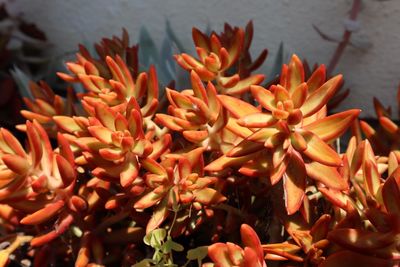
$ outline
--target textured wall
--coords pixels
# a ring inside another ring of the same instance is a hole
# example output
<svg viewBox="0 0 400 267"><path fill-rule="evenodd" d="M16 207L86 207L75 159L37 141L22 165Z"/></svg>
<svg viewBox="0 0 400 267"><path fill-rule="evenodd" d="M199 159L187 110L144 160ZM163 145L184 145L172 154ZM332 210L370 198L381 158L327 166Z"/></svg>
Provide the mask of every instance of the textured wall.
<svg viewBox="0 0 400 267"><path fill-rule="evenodd" d="M351 6L351 0L209 0L205 1L193 0L96 0L92 1L74 0L13 0L14 10L22 11L30 21L36 22L48 35L51 42L55 45L54 54L74 50L80 41L93 42L104 36L120 33L121 27L126 27L133 37L136 37L141 25L146 25L156 40L161 41L164 35L165 19L168 18L177 33L186 46L192 47L191 38L191 27L195 26L204 29L208 23L213 29L221 30L224 22L244 26L249 19L254 19L255 30L254 51L259 51L266 46L270 52L269 64L272 64L272 59L281 41L292 51L312 62L327 63L336 45L322 40L313 29L312 24L318 25L321 29L337 37L341 36L343 29L343 22ZM361 28L354 36L360 42L370 42L373 46L365 52L349 47L346 52L336 71L344 73L347 86L352 88L351 95L340 108L362 107L364 118L373 115L372 98L375 94L386 104L395 105L396 87L400 80L400 0L365 0L360 16ZM268 62L264 69L268 68Z"/></svg>

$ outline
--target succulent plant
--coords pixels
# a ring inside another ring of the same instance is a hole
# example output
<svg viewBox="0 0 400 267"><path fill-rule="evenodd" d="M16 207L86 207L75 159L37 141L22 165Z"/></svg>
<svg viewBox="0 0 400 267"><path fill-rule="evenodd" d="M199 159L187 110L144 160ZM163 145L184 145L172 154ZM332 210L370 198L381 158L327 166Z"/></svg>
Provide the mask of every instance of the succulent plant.
<svg viewBox="0 0 400 267"><path fill-rule="evenodd" d="M249 52L253 34L252 22L244 29L226 24L222 33L204 33L194 28L192 32L197 57L181 51L174 59L188 74L191 88L170 85L162 94L166 75L158 75L160 63L157 55L140 60L149 52L140 52L140 47L129 44L129 37L125 29L121 37L105 38L95 46L95 53L81 45L75 60L67 62L67 73L59 72L58 76L70 86L79 85L84 89L80 93L69 88L66 97L59 96L44 82L30 83L31 98L25 98L27 110L20 112L28 120L17 127L27 135L25 146L9 131L2 128L0 134L0 266L24 259L34 266L196 266L267 266L267 262L275 266L397 266L400 261L398 250L400 204L400 157L396 145L380 148L366 129L365 123L357 127L358 108L329 115L328 104L342 84L342 74L327 79L324 64L309 72L307 64L295 55L282 68L278 80L262 86L264 75L254 73L266 58L266 49L254 61ZM398 131L387 110L376 104L381 123L389 140L395 139ZM335 149L335 143L351 127L353 134L344 153ZM150 42L149 34L143 29L141 40ZM362 140L361 128L369 140Z"/></svg>

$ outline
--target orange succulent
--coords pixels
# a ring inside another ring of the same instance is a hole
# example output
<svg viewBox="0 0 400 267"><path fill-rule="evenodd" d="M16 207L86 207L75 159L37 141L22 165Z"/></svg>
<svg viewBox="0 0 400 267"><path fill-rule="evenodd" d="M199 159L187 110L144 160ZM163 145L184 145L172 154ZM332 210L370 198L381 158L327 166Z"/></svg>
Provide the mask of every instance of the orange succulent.
<svg viewBox="0 0 400 267"><path fill-rule="evenodd" d="M101 102L96 103L94 107L93 117L89 117L86 121L86 129L79 124L78 118L72 120L67 117L56 117L55 119L59 126L65 130L74 133L78 133L87 130L87 136L79 136L72 141L83 151L84 158L96 167L92 170L92 174L102 179L108 180L119 179L122 187L132 186L139 173L141 159L148 158L156 159L164 152L168 149L171 138L168 134L164 135L162 139L152 142L145 135L143 128L143 119L138 105L134 97L127 103L125 114L116 111ZM140 191L141 178L137 181L139 187L134 186L132 187Z"/></svg>
<svg viewBox="0 0 400 267"><path fill-rule="evenodd" d="M198 211L208 206L224 201L226 198L218 191L209 186L213 184L217 181L217 177L204 176L203 165L203 148L198 148L187 153L179 155L169 154L159 163L152 159L148 158L142 161L143 167L149 171L144 178L149 190L134 204L134 208L142 210L153 206L157 206L152 216L147 225L147 233L160 226L167 217L170 211L174 207L178 209L187 209L189 206Z"/></svg>
<svg viewBox="0 0 400 267"><path fill-rule="evenodd" d="M363 141L355 151L353 160L351 164L350 178L353 182L355 194L349 194L345 195L328 193L328 198L339 207L344 206L339 203L346 202L347 205L345 218L352 223L344 225L329 232L328 239L342 248L344 250L328 257L324 266L332 266L337 265L342 256L347 259L353 264L364 262L370 262L368 266L391 266L400 262L400 255L397 248L397 241L399 237L400 207L400 179L400 168L396 167L394 168L380 167L376 158L368 141ZM387 169L389 177L385 181L381 177L381 173L386 172ZM359 210L355 218L350 209ZM346 218L351 216L351 220ZM358 216L359 212L362 216Z"/></svg>
<svg viewBox="0 0 400 267"><path fill-rule="evenodd" d="M75 114L73 103L75 97L73 93L72 88L67 88L67 97L68 98L64 99L60 96L55 94L48 84L41 80L39 83L30 82L29 87L34 99L25 98L23 99L25 103L29 110L22 110L21 113L26 119L31 120L35 120L41 124L42 124L48 134L54 137L57 135L57 128L52 118L53 116L60 115L71 116ZM26 131L26 124L21 124L16 127L21 130Z"/></svg>
<svg viewBox="0 0 400 267"><path fill-rule="evenodd" d="M262 247L259 239L256 232L247 224L241 224L240 231L242 242L245 247L244 249L236 244L230 242L224 243L216 243L208 247L208 254L211 259L215 264L215 266L224 267L236 266L241 267L249 266L260 267L265 267L267 266L264 260L264 255Z"/></svg>
<svg viewBox="0 0 400 267"><path fill-rule="evenodd" d="M24 99L29 110L21 112L29 121L17 127L27 133L26 148L7 130L0 128L0 232L5 235L0 239L0 266L6 266L14 258L31 260L34 266L66 265L74 262L75 266L103 266L108 265L135 266L188 265L193 259L201 266L267 266L266 260L278 266L397 266L400 262L398 241L400 237L400 154L397 140L399 129L390 118L390 112L375 99L375 106L382 129L376 131L365 122L354 123L361 110L354 109L328 115L329 103L342 83L341 74L327 79L324 64L309 73L308 68L295 54L283 68L280 77L266 88L260 85L264 76L252 74L263 62L267 54L265 49L254 62L249 51L253 33L251 21L245 29L225 25L223 33L207 35L194 28L192 32L198 58L183 53L174 57L179 65L190 72L191 88L178 91L167 87L164 100L159 98L157 73L153 66L146 72L139 72L138 46L129 46L129 38L125 30L122 37L113 37L95 45L97 56L81 45L75 61L66 63L70 74L58 73L66 83L84 85L84 93L75 94L70 88L66 99L56 95L45 82L29 85L34 99ZM353 124L353 135L344 154L335 150L332 143ZM175 253L200 244L220 242L188 250L186 264L183 253ZM234 244L239 226L242 246ZM53 149L51 138L57 138L58 147ZM19 246L29 242L18 254L14 254ZM369 141L362 141L362 130ZM252 227L264 234L259 237ZM207 256L212 262L202 263Z"/></svg>
<svg viewBox="0 0 400 267"><path fill-rule="evenodd" d="M226 114L217 98L217 93L215 88L212 83L208 83L206 89L196 72L192 71L191 74L192 85L193 89L189 89L182 92L166 89L166 95L170 103L168 110L170 115L160 113L156 114L156 121L173 131L181 132L185 139L209 150L218 150L223 146L224 140L223 133L227 118Z"/></svg>
<svg viewBox="0 0 400 267"><path fill-rule="evenodd" d="M340 75L325 82L325 70L323 65L315 71L308 81L304 83L304 72L302 64L297 56L293 56L289 66L284 65L280 84L271 86L269 90L259 86L251 86L252 94L261 107L256 107L234 97L222 95L218 96L221 102L232 116L226 127L244 139L230 151L206 167L207 171L219 171L231 165L242 165L239 171L247 175L263 173L269 173L272 185L276 184L283 176L287 210L289 214L295 213L299 208L303 199L307 176L330 187L342 190L347 189L348 185L343 180L336 169L342 164L340 157L327 143L332 141L341 135L358 115L360 110L350 110L326 117L326 103L336 90L342 79Z"/></svg>
<svg viewBox="0 0 400 267"><path fill-rule="evenodd" d="M51 241L65 232L74 219L72 213L84 211L87 206L86 201L82 198L74 194L74 189L76 176L73 163L73 155L66 140L60 135L58 135L60 147L59 152L54 152L52 148L48 137L45 131L39 123L35 121L32 123L28 121L26 127L30 149L28 154L11 133L4 129L1 129L0 141L0 150L1 160L0 165L2 180L0 192L0 202L5 204L26 215L19 222L24 225L37 225L48 222L54 217L59 217L54 227L57 228L31 239L31 246L39 246Z"/></svg>
<svg viewBox="0 0 400 267"><path fill-rule="evenodd" d="M199 60L185 53L175 56L177 63L186 70L191 71L195 71L203 81L211 81L215 80L216 84L216 88L219 93L234 95L240 94L248 90L250 85L259 84L263 81L264 75L257 75L249 76L248 70L242 78L238 73L229 77L228 69L238 62L244 45L248 48L251 37L249 33L245 45L245 34L242 28L227 28L229 32L221 36L214 33L209 37L194 27L192 33ZM264 52L256 65L250 69L254 70L263 62L266 56L266 52Z"/></svg>

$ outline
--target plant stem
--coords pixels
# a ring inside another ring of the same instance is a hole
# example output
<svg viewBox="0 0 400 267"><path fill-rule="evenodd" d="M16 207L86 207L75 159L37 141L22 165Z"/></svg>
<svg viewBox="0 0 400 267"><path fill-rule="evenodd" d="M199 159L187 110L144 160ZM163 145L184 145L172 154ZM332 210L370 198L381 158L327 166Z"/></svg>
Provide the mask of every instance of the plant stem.
<svg viewBox="0 0 400 267"><path fill-rule="evenodd" d="M328 76L330 76L340 60L341 56L342 56L345 49L349 43L350 42L350 38L353 32L347 29L343 32L342 40L338 45L329 63L327 68L327 72ZM361 7L361 0L353 0L353 2L349 17L350 20L354 21L356 20Z"/></svg>

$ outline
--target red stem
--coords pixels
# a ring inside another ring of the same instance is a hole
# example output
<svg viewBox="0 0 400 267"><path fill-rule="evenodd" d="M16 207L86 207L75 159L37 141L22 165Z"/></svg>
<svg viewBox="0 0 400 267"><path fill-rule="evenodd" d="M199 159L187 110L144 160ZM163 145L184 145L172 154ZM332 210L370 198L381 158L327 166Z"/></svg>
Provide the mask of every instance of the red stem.
<svg viewBox="0 0 400 267"><path fill-rule="evenodd" d="M345 49L349 43L352 32L346 29L344 33L343 34L342 40L338 45L329 63L327 70L328 75L330 76L332 72L335 68L339 61ZM361 4L361 0L353 0L353 4L350 12L349 19L353 21L357 19L358 14L360 10Z"/></svg>

